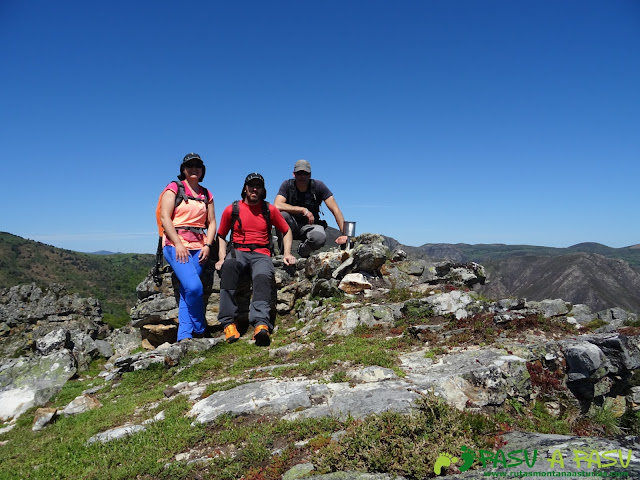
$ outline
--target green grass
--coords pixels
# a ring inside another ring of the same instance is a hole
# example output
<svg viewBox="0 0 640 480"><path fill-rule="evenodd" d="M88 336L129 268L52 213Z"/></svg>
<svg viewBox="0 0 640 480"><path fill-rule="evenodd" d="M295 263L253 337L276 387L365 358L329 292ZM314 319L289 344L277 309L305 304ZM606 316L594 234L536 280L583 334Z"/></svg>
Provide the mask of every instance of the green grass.
<svg viewBox="0 0 640 480"><path fill-rule="evenodd" d="M417 410L414 414L406 415L389 412L371 416L364 420L353 422L339 441L330 443L314 455L314 462L320 472L344 471L362 471L388 473L418 479L434 476L432 467L441 452L458 453L462 446L477 450L481 448L486 449L493 446L493 439L499 429L497 423L485 415L461 412L447 405L441 400L434 397L426 397L417 403Z"/></svg>
<svg viewBox="0 0 640 480"><path fill-rule="evenodd" d="M539 400L528 405L512 399L498 412L482 414L456 410L429 394L419 401L413 414L405 415L389 412L357 420L325 418L288 421L265 415L234 416L225 414L209 425L192 425L193 418L186 416L192 405L182 394L166 399L163 390L182 381L206 384L205 397L243 384L253 378L307 376L322 382L349 382L347 369L376 365L393 369L400 377L405 375L398 365L398 355L425 343L406 334L398 337L398 326L358 327L352 335L328 337L317 324L303 341L287 328L302 325L294 315L278 319L279 330L272 337L274 349L295 342L315 343L315 347L294 352L285 359L269 358L269 349L259 348L243 340L230 345L222 343L208 351L186 356L178 367L153 366L147 370L127 373L115 384L98 377L104 361L94 362L80 379L68 382L50 405L62 408L89 387L102 387L96 394L103 407L74 417L62 417L39 433L31 431L35 411L24 413L13 430L0 436L1 445L0 479L158 479L277 480L294 464L312 461L321 472L356 470L396 474L412 479L432 477L435 460L440 453L460 454L462 445L472 450L500 448L501 435L510 429L544 433L615 436L621 432L640 433L640 415L629 413L617 420L609 408L593 409L589 415L583 415L561 396L566 392L557 376L531 361L528 367ZM429 308L410 300L400 324L447 322L450 328L464 328L468 339L456 338L458 343L494 340L500 333L518 335L518 329L502 329L492 324L490 316L479 315L459 322L452 318L433 318ZM108 444L85 444L92 435L129 423L138 424L164 410L165 420L149 425L146 431ZM448 351L447 339L430 343L426 357L434 358ZM554 322L543 322L537 317L520 322L527 328L556 329ZM550 415L543 401L550 396L562 403L561 415ZM176 454L190 453L190 458L205 458L203 462L176 461ZM327 310L342 308L336 301L326 301ZM277 366L272 372L255 370L265 366ZM330 439L336 431L343 434L338 440Z"/></svg>

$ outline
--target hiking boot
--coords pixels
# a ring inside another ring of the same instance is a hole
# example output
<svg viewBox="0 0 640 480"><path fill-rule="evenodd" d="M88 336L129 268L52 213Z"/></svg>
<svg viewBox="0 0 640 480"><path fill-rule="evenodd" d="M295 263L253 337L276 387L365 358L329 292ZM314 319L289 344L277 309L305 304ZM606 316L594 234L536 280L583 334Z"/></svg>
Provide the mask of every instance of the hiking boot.
<svg viewBox="0 0 640 480"><path fill-rule="evenodd" d="M226 327L224 329L226 343L233 343L239 339L240 335L237 329L237 327L235 323L231 323Z"/></svg>
<svg viewBox="0 0 640 480"><path fill-rule="evenodd" d="M309 257L311 253L311 249L310 248L306 246L306 242L302 242L297 246L297 251L298 255L302 258L307 258Z"/></svg>
<svg viewBox="0 0 640 480"><path fill-rule="evenodd" d="M269 332L269 328L265 325L260 325L255 328L254 333L253 340L254 338L256 346L269 346L271 342Z"/></svg>

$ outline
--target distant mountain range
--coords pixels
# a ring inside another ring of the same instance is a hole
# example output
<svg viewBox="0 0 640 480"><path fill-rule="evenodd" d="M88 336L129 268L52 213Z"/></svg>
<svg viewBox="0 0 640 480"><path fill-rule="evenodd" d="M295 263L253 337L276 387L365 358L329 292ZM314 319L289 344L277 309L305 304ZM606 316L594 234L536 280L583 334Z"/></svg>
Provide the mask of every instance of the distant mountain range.
<svg viewBox="0 0 640 480"><path fill-rule="evenodd" d="M524 297L533 301L548 298L562 298L574 304L585 303L595 311L613 307L620 307L640 313L640 244L617 249L596 243L582 243L566 248L559 248L523 245L487 244L426 244L416 247L402 245L392 237L385 237L390 248L402 247L412 259L425 258L435 261L448 260L461 263L474 262L484 265L490 282L479 290L489 298ZM136 299L136 287L154 265L154 254L112 254L104 250L90 254L61 249L6 233L0 231L0 287L10 287L18 284L35 282L40 285L56 282L66 285L70 291L93 296L100 300L106 313L124 319ZM327 244L323 250L331 248L340 232L330 226L327 230Z"/></svg>
<svg viewBox="0 0 640 480"><path fill-rule="evenodd" d="M419 247L402 247L412 256L437 260L448 260L462 263L472 261L482 264L487 271L489 283L479 290L491 299L510 296L524 297L531 300L541 300L547 298L561 298L574 304L583 303L590 306L594 312L613 307L619 307L640 313L640 244L616 249L597 243L581 243L567 248L558 248L522 245L486 244L471 245L467 244L426 244Z"/></svg>

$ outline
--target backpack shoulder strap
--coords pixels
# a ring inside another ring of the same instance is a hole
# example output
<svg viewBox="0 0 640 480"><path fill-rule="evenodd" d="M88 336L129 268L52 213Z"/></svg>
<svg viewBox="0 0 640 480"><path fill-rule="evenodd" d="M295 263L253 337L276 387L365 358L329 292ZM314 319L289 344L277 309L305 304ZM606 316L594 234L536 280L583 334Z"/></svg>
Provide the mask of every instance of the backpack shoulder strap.
<svg viewBox="0 0 640 480"><path fill-rule="evenodd" d="M296 200L297 196L297 194L295 184L295 179L292 178L288 180L288 191L287 202L289 205L293 205Z"/></svg>
<svg viewBox="0 0 640 480"><path fill-rule="evenodd" d="M263 215L266 221L267 227L267 234L269 241L269 250L272 256L274 251L273 244L273 237L271 233L272 229L271 217L270 210L270 205L268 201L263 201Z"/></svg>
<svg viewBox="0 0 640 480"><path fill-rule="evenodd" d="M230 230L230 234L229 241L233 243L233 236L236 223L242 228L242 224L241 220L239 216L239 201L235 200L232 204L231 223Z"/></svg>
<svg viewBox="0 0 640 480"><path fill-rule="evenodd" d="M317 201L315 187L316 185L314 179L310 179L309 184L309 189L310 195L315 203L320 203L318 202Z"/></svg>
<svg viewBox="0 0 640 480"><path fill-rule="evenodd" d="M184 185L182 181L178 180L177 180L173 182L177 185L178 189L176 196L174 207L174 209L183 201L187 202L188 200L185 191Z"/></svg>

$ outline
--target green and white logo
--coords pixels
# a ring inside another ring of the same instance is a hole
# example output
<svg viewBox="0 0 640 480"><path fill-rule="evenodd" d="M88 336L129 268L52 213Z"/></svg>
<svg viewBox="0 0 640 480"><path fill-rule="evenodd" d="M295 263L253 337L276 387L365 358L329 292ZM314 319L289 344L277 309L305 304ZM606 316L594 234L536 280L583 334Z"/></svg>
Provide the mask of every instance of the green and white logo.
<svg viewBox="0 0 640 480"><path fill-rule="evenodd" d="M585 469L588 471L565 472L572 476L617 477L624 478L629 476L627 471L600 470L616 467L626 469L631 461L632 453L630 449L625 452L621 449L605 451L591 450L590 452L574 449L566 453L558 449L554 450L549 458L540 458L538 450L529 451L520 449L506 452L502 450L493 451L481 450L477 453L463 445L461 449L462 453L458 456L447 453L440 453L434 465L434 471L435 475L441 475L444 469L459 462L458 471L464 472L470 469L475 463L480 463L482 468L517 468L526 465L529 469L533 469L539 461L546 461L553 472L546 471L537 472L527 471L525 476L551 476L556 472L564 471L568 466L574 466L576 470ZM511 472L501 472L505 474L495 476L516 476L526 473L519 470ZM592 471L595 467L597 471Z"/></svg>

